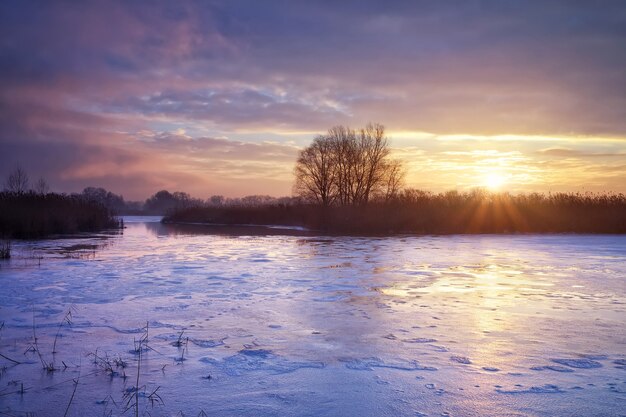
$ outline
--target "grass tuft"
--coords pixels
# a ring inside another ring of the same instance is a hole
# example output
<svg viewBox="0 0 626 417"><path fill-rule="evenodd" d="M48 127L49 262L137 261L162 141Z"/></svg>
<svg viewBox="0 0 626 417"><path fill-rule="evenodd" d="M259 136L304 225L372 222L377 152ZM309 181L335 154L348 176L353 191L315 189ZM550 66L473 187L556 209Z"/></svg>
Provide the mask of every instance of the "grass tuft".
<svg viewBox="0 0 626 417"><path fill-rule="evenodd" d="M0 242L0 259L10 259L11 257L11 243L9 240L5 240Z"/></svg>

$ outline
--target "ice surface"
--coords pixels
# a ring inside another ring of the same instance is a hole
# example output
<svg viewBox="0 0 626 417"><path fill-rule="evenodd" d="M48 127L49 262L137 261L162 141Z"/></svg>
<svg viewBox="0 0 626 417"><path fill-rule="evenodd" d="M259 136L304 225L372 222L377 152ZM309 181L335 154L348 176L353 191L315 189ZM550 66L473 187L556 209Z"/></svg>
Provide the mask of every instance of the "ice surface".
<svg viewBox="0 0 626 417"><path fill-rule="evenodd" d="M385 361L379 358L373 357L371 358L356 359L352 358L339 358L339 361L345 363L346 368L354 370L367 370L371 371L375 368L385 368L410 371L436 371L437 369L433 367L418 364L417 361L411 361L395 359L396 360Z"/></svg>
<svg viewBox="0 0 626 417"><path fill-rule="evenodd" d="M573 368L587 369L596 368L601 368L602 364L594 360L584 358L578 359L567 358L565 359L552 359L553 362Z"/></svg>
<svg viewBox="0 0 626 417"><path fill-rule="evenodd" d="M553 365L547 365L545 366L537 366L529 368L532 370L539 371L548 370L558 372L574 372L574 370L570 368L565 366Z"/></svg>
<svg viewBox="0 0 626 417"><path fill-rule="evenodd" d="M413 338L411 339L404 339L403 341L407 343L427 343L436 342L436 340L435 339L427 338Z"/></svg>
<svg viewBox="0 0 626 417"><path fill-rule="evenodd" d="M134 393L138 369L140 414L162 416L206 414L224 416L420 416L620 416L626 402L626 236L406 236L382 238L281 235L276 229L264 234L254 227L234 233L207 234L206 228L163 226L154 218L127 218L123 235L99 234L67 239L13 242L13 259L0 262L0 378L0 415L63 416L78 380L68 415L133 415L133 409L124 413L125 400ZM163 402L154 402L155 389ZM42 360L52 368L43 370Z"/></svg>
<svg viewBox="0 0 626 417"><path fill-rule="evenodd" d="M253 371L262 371L273 375L294 372L300 369L307 368L315 368L319 369L324 368L324 363L320 362L306 362L292 361L275 354L272 351L264 349L242 349L235 355L230 356L222 360L218 360L210 358L201 358L200 361L220 370L230 376L240 376Z"/></svg>
<svg viewBox="0 0 626 417"><path fill-rule="evenodd" d="M615 368L624 369L626 369L626 359L620 359L613 361L613 363L615 366Z"/></svg>
<svg viewBox="0 0 626 417"><path fill-rule="evenodd" d="M455 355L450 357L450 360L461 364L470 364L472 363L470 359L466 357L462 356L457 356Z"/></svg>
<svg viewBox="0 0 626 417"><path fill-rule="evenodd" d="M501 389L500 388L496 389L497 392L505 394L554 394L564 392L558 386L550 384L546 384L542 386L533 386L527 389L520 388L511 390Z"/></svg>

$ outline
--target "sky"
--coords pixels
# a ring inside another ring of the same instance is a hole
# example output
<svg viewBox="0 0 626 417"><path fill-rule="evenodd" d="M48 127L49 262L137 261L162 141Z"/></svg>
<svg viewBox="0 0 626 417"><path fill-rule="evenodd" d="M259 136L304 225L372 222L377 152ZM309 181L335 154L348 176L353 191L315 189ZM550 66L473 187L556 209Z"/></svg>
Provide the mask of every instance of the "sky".
<svg viewBox="0 0 626 417"><path fill-rule="evenodd" d="M144 199L158 190L185 191L201 199L217 194L234 197L253 194L291 195L294 164L299 150L335 124L359 128L371 121L385 125L394 156L405 162L406 186L433 191L463 190L490 185L509 192L626 192L626 1L393 1L236 1L47 1L7 0L0 2L0 179L20 165L33 181L43 176L54 191L73 192L88 186L102 186L129 199Z"/></svg>

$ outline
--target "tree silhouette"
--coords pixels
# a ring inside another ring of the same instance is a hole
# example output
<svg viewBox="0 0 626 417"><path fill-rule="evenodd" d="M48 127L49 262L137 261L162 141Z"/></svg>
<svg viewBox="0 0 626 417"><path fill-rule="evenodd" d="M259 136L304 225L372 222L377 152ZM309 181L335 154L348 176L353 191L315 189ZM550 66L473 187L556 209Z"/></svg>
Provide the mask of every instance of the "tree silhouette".
<svg viewBox="0 0 626 417"><path fill-rule="evenodd" d="M26 172L18 165L8 176L5 185L5 189L10 192L21 194L27 192L29 185L29 178Z"/></svg>
<svg viewBox="0 0 626 417"><path fill-rule="evenodd" d="M399 190L404 176L404 170L400 161L391 159L389 145L382 124L369 124L364 128L356 130L343 126L337 126L330 129L327 134L316 137L311 145L301 151L296 164L294 192L306 200L315 202L324 206L337 205L366 205L375 197L386 199L393 197Z"/></svg>
<svg viewBox="0 0 626 417"><path fill-rule="evenodd" d="M338 186L336 177L337 171L337 156L332 142L328 137L322 136L316 137L311 145L300 152L295 169L296 182L295 187L296 194L308 200L314 201L324 206L328 206L334 202L337 197Z"/></svg>
<svg viewBox="0 0 626 417"><path fill-rule="evenodd" d="M44 195L48 194L50 190L50 188L46 180L42 177L41 176L35 184L34 189L34 190L37 194Z"/></svg>

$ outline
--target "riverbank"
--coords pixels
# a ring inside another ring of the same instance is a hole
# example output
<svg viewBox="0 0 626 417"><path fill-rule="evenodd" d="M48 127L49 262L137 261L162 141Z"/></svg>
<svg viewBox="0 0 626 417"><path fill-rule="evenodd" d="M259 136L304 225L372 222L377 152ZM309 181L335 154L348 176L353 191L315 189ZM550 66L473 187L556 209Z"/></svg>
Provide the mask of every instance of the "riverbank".
<svg viewBox="0 0 626 417"><path fill-rule="evenodd" d="M308 204L242 206L211 206L182 208L171 213L163 219L163 223L216 225L225 226L262 225L267 227L284 226L335 234L383 235L390 234L492 234L539 233L626 234L626 196L607 194L538 194L522 195L498 194L482 192L433 194L414 192L404 194L390 201L376 202L363 206L338 206L324 207Z"/></svg>
<svg viewBox="0 0 626 417"><path fill-rule="evenodd" d="M32 192L24 193L18 193L0 192L0 237L6 239L24 239L41 238L52 235L60 235L84 232L94 232L122 227L121 221L107 208L93 201L80 197L54 193L40 194Z"/></svg>

